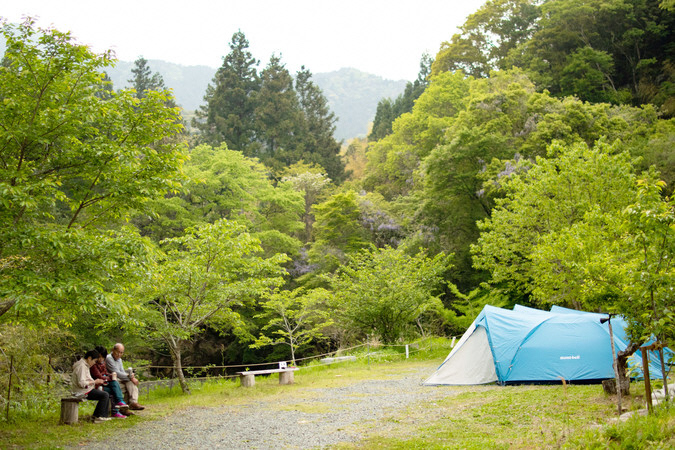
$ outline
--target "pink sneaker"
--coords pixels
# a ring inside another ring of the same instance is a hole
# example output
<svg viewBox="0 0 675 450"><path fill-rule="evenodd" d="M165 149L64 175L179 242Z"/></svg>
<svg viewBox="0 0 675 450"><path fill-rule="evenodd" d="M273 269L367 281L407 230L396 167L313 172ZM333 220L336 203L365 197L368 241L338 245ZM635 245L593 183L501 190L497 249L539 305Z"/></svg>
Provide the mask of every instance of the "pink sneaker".
<svg viewBox="0 0 675 450"><path fill-rule="evenodd" d="M116 409L125 409L129 408L129 405L124 402L125 401L121 401L114 405L115 410Z"/></svg>
<svg viewBox="0 0 675 450"><path fill-rule="evenodd" d="M110 417L117 418L121 418L125 419L128 417L118 412L115 413L111 415L113 416Z"/></svg>

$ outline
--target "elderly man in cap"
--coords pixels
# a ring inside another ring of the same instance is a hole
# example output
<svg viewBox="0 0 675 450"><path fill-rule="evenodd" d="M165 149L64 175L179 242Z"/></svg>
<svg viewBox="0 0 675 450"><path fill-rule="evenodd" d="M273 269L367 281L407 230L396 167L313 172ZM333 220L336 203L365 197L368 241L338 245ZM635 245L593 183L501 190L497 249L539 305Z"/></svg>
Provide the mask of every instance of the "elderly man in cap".
<svg viewBox="0 0 675 450"><path fill-rule="evenodd" d="M139 382L131 369L127 370L124 369L123 362L121 358L125 350L124 345L120 343L116 343L113 347L112 352L106 356L106 367L109 373L117 373L117 378L123 393L128 399L129 408L133 410L142 410L146 408L138 403L138 386Z"/></svg>

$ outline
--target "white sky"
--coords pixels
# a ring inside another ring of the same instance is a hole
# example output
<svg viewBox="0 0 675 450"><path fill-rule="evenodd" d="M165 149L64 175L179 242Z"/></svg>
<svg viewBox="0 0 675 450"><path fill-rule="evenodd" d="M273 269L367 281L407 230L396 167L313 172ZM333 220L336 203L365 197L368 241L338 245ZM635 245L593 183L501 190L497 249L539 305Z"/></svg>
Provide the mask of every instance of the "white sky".
<svg viewBox="0 0 675 450"><path fill-rule="evenodd" d="M62 31L71 31L78 41L89 45L97 52L112 48L121 61L134 61L139 55L149 59L160 59L184 65L205 65L215 68L220 66L233 33L241 29L248 39L253 56L261 61L260 69L266 65L272 53L280 54L288 69L295 73L303 64L313 73L329 72L348 66L389 79L414 80L418 74L420 57L425 51L435 56L442 42L449 40L468 15L476 11L486 0L210 0L121 0L104 2L99 0L0 0L0 16L10 21L18 21L26 14L37 18L40 27L52 26Z"/></svg>

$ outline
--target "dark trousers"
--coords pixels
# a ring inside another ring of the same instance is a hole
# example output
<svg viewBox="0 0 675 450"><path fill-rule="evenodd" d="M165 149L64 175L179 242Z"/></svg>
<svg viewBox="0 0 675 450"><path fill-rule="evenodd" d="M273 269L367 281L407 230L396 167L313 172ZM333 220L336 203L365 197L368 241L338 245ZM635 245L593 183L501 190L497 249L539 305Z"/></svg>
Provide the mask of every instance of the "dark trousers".
<svg viewBox="0 0 675 450"><path fill-rule="evenodd" d="M109 409L109 395L107 392L96 389L93 389L86 394L85 398L88 400L96 400L97 404L93 413L93 417L107 417Z"/></svg>
<svg viewBox="0 0 675 450"><path fill-rule="evenodd" d="M108 393L110 397L110 401L112 402L113 406L113 413L118 412L114 405L122 401L123 401L123 395L120 386L118 382L114 380L110 380L107 384L103 386L104 391Z"/></svg>

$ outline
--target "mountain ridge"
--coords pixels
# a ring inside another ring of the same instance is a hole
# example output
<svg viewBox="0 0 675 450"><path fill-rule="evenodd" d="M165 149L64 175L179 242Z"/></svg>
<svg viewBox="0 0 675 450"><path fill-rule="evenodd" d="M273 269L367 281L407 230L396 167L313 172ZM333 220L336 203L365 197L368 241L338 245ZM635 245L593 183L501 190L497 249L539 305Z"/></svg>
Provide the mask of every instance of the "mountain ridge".
<svg viewBox="0 0 675 450"><path fill-rule="evenodd" d="M407 80L387 80L380 76L367 73L353 67L346 67L334 71L311 74L313 81L320 87L337 119L335 137L338 141L358 137L365 137L376 112L378 102L383 98L395 98L404 91ZM198 65L188 66L161 60L148 60L148 65L152 71L161 74L167 87L172 89L177 102L188 114L204 103L203 97L208 85L212 81L217 69L207 66ZM128 81L132 76L133 62L117 61L116 65L105 70L113 82L114 89L124 88L130 85Z"/></svg>

